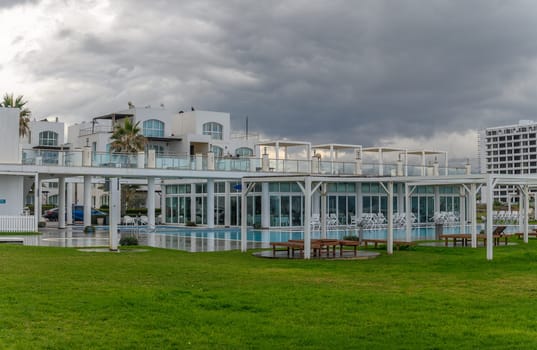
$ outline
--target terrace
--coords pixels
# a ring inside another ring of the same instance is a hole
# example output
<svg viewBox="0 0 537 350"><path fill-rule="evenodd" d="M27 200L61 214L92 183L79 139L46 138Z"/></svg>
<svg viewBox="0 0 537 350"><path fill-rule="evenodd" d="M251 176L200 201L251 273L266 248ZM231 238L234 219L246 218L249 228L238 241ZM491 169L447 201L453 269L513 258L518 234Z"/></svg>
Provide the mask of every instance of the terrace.
<svg viewBox="0 0 537 350"><path fill-rule="evenodd" d="M353 161L323 160L318 157L303 159L291 159L269 158L269 154L264 154L260 157L216 157L211 153L205 155L199 154L194 155L176 154L158 154L152 151L135 154L104 152L92 152L89 148L78 150L50 150L22 149L22 165L40 165L64 167L125 168L172 169L196 171L218 171L248 173L265 172L288 174L306 174L329 175L358 176L421 176L425 174L433 176L448 175L460 175L469 174L470 170L469 166L461 167L439 167L436 162L430 165L420 164L410 164L406 161L368 163L358 160Z"/></svg>

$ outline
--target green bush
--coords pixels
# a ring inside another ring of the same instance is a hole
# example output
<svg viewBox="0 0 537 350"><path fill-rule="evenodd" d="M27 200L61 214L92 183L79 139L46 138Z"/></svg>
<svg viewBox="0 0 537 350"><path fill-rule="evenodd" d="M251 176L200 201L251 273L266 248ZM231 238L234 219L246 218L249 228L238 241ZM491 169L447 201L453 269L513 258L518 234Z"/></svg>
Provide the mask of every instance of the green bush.
<svg viewBox="0 0 537 350"><path fill-rule="evenodd" d="M132 236L125 236L120 239L119 244L121 246L137 246L138 244L138 240L136 237Z"/></svg>
<svg viewBox="0 0 537 350"><path fill-rule="evenodd" d="M350 235L346 235L345 237L344 235L342 239L345 240L355 241L359 241L359 237L358 236Z"/></svg>
<svg viewBox="0 0 537 350"><path fill-rule="evenodd" d="M192 221L187 221L185 224L185 226L194 227L198 225L194 222Z"/></svg>
<svg viewBox="0 0 537 350"><path fill-rule="evenodd" d="M95 227L91 226L85 226L84 229L84 233L94 233L95 231Z"/></svg>

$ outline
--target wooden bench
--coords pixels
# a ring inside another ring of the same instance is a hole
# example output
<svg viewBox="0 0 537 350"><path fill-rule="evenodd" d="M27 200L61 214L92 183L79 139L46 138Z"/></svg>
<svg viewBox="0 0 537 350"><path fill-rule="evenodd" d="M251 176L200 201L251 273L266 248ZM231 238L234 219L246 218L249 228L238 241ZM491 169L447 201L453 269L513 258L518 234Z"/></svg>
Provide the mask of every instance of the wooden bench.
<svg viewBox="0 0 537 350"><path fill-rule="evenodd" d="M332 257L333 255L335 258L336 251L336 247L339 243L339 240L333 239L314 239L312 240L311 241L311 248L313 251L313 255L316 256L320 256L323 248L326 248L326 252L327 256L330 255L330 247L333 247ZM303 245L305 241L301 240L289 240L289 242L294 243L299 243Z"/></svg>
<svg viewBox="0 0 537 350"><path fill-rule="evenodd" d="M387 244L387 240L383 239L363 239L362 242L363 242L365 247L367 248L368 247L368 243L373 243L375 248L377 248L379 243L380 244ZM393 240L393 245L399 250L401 246L415 246L416 242L399 241Z"/></svg>
<svg viewBox="0 0 537 350"><path fill-rule="evenodd" d="M513 233L512 235L517 237L518 239L522 239L524 235L524 233L522 232L516 232L518 233ZM528 237L537 237L537 232L535 231L531 232L528 232Z"/></svg>
<svg viewBox="0 0 537 350"><path fill-rule="evenodd" d="M273 252L273 256L277 255L276 254L277 248L280 247L286 248L287 253L287 257L290 257L290 252L294 257L295 250L300 250L301 252L304 248L304 244L299 242L270 242L271 247L272 245Z"/></svg>
<svg viewBox="0 0 537 350"><path fill-rule="evenodd" d="M508 238L512 235L508 234L494 234L492 235L493 239L493 244L496 246L500 244L500 240L503 238L505 241L506 246L508 242ZM477 237L478 240L482 240L486 244L487 239L487 235L485 234L478 234Z"/></svg>
<svg viewBox="0 0 537 350"><path fill-rule="evenodd" d="M340 240L338 241L340 248L340 256L343 256L343 247L348 246L353 247L354 249L354 256L358 255L357 254L357 249L361 244L361 242L357 240Z"/></svg>
<svg viewBox="0 0 537 350"><path fill-rule="evenodd" d="M446 248L448 246L448 242L450 239L453 240L453 244L455 247L457 243L460 239L462 246L467 246L468 242L468 240L471 240L471 234L462 234L458 233L460 234L442 234L438 236L440 240L444 239L445 240L445 244Z"/></svg>

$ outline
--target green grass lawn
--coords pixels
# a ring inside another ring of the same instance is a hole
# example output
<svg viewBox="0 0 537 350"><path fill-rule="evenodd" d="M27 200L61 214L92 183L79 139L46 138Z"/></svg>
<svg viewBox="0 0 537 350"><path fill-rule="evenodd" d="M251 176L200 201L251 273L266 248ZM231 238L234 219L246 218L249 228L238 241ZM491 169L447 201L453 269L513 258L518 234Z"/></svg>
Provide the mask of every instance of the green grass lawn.
<svg viewBox="0 0 537 350"><path fill-rule="evenodd" d="M300 348L317 349L444 349L537 348L537 242L532 240L530 244L496 248L494 262L485 261L485 249L420 247L367 261L340 261L268 260L237 252L193 253L149 248L148 252L89 253L67 248L28 247L11 245L0 245L0 349L76 349L80 348L127 349L230 349L253 348L282 349Z"/></svg>

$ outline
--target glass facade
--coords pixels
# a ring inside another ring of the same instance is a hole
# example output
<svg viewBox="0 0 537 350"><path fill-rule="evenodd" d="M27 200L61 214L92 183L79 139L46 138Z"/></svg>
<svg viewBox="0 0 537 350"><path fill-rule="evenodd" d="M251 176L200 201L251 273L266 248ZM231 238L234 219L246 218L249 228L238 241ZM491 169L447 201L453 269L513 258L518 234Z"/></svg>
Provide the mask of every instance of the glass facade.
<svg viewBox="0 0 537 350"><path fill-rule="evenodd" d="M262 207L262 186L259 182L247 196L247 225L259 227L262 223L262 216L266 214L269 227L303 227L305 212L304 196L299 185L295 182L270 182L268 186L268 208L265 213ZM327 214L335 215L339 226L351 225L351 217L365 214L382 214L387 217L388 208L387 195L383 186L378 183L333 183L327 185L326 199L327 203ZM207 224L207 183L197 183L196 184L168 185L166 189L166 222L182 224L191 221L201 224ZM435 212L435 195L438 199L437 210L457 213L460 209L460 190L458 186L425 186L417 186L413 192L410 199L411 211L416 217L418 223L431 223ZM241 221L241 197L240 182L231 181L228 185L223 181L215 181L214 186L214 224L238 226ZM394 194L393 203L394 213L405 211L401 184L394 184ZM312 212L320 213L322 197L318 192L312 196Z"/></svg>

